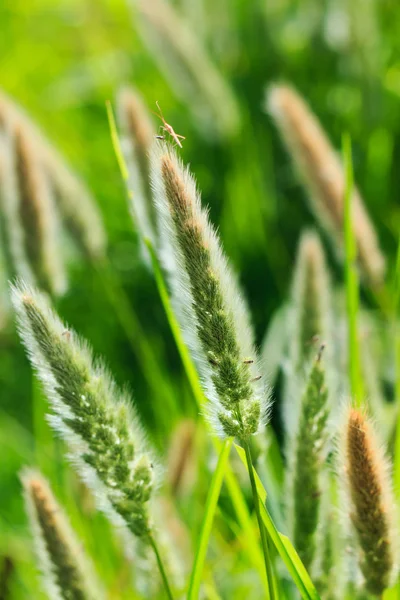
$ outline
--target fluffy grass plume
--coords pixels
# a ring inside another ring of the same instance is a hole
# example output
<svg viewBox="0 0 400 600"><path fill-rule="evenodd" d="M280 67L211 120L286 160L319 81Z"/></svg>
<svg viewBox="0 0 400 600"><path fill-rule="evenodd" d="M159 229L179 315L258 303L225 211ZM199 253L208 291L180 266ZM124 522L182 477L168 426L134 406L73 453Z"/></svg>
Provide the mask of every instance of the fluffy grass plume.
<svg viewBox="0 0 400 600"><path fill-rule="evenodd" d="M33 284L35 279L25 251L24 236L19 211L18 193L15 164L15 155L8 130L4 129L0 131L0 224L1 246L2 257L6 274L6 279L14 277L18 274L27 281Z"/></svg>
<svg viewBox="0 0 400 600"><path fill-rule="evenodd" d="M329 374L329 381L333 363L333 353L332 295L329 275L324 252L319 236L314 231L307 231L302 234L299 242L292 283L288 329L290 333L288 355L285 371L286 376L283 407L285 427L290 437L298 425L300 403L299 388L302 389L309 372L310 363L315 356L318 348L321 344L325 345L324 356Z"/></svg>
<svg viewBox="0 0 400 600"><path fill-rule="evenodd" d="M64 223L85 255L92 260L96 260L104 256L106 249L106 235L100 214L95 201L84 184L67 166L62 158L42 134L39 129L15 102L0 90L0 127L7 127L11 134L17 128L23 130L25 135L30 138L30 143L34 146L37 159L41 164L48 178Z"/></svg>
<svg viewBox="0 0 400 600"><path fill-rule="evenodd" d="M48 306L45 298L36 291L22 284L13 287L13 302L18 318L20 336L28 351L29 357L45 387L52 409L51 425L68 443L72 459L81 475L97 496L99 507L105 511L117 525L126 526L130 532L146 541L152 532L147 508L154 484L154 469L128 395L119 391L110 376L101 364L94 361L90 350L75 334L66 327Z"/></svg>
<svg viewBox="0 0 400 600"><path fill-rule="evenodd" d="M365 580L365 587L368 592L380 596L390 584L396 568L395 530L396 526L395 518L392 513L394 504L389 478L389 466L379 445L371 423L363 413L350 407L347 411L341 435L342 457L348 492L347 505L355 531L360 551L359 563Z"/></svg>
<svg viewBox="0 0 400 600"><path fill-rule="evenodd" d="M140 95L135 89L126 87L120 90L117 100L117 112L119 125L122 133L121 142L129 174L128 185L131 206L134 222L142 237L149 238L154 245L156 238L156 216L153 202L150 181L150 159L149 155L154 138L155 130L148 112Z"/></svg>
<svg viewBox="0 0 400 600"><path fill-rule="evenodd" d="M326 444L328 437L327 424L329 415L328 396L328 391L325 381L325 372L322 356L322 346L312 365L301 401L300 414L297 433L294 445L294 456L292 460L291 487L293 518L293 538L295 546L306 568L310 568L315 557L316 551L316 537L318 526L320 522L320 506L322 490L322 473L326 451Z"/></svg>
<svg viewBox="0 0 400 600"><path fill-rule="evenodd" d="M200 370L209 402L209 411L212 423L221 434L245 439L257 432L266 419L269 405L267 393L260 379L258 364L246 308L235 279L224 256L214 228L210 224L206 210L201 207L200 196L193 178L172 149L166 144L157 144L153 156L153 181L156 201L160 214L162 233L173 255L173 261L171 281L178 306L178 312L183 328Z"/></svg>
<svg viewBox="0 0 400 600"><path fill-rule="evenodd" d="M240 124L239 110L235 96L221 73L210 58L200 39L172 4L163 0L131 0L139 14L135 16L135 23L144 41L160 68L171 83L171 89L180 96L192 113L194 122L198 126L200 133L209 139L217 136L225 138L236 134Z"/></svg>
<svg viewBox="0 0 400 600"><path fill-rule="evenodd" d="M15 127L13 144L15 155L15 163L17 186L17 199L25 252L39 287L53 295L60 295L65 291L67 284L60 242L60 226L52 192L44 171L37 157L37 152L33 142L26 133L23 126ZM23 272L18 274L23 277Z"/></svg>
<svg viewBox="0 0 400 600"><path fill-rule="evenodd" d="M344 172L341 163L320 124L300 95L292 88L285 85L273 85L268 91L267 101L268 109L274 119L305 185L313 212L332 239L335 251L342 255L343 245L344 198L345 184ZM359 264L367 281L372 284L382 284L385 270L385 261L380 249L375 231L367 213L359 192L355 188L352 199L352 223L357 246Z"/></svg>
<svg viewBox="0 0 400 600"><path fill-rule="evenodd" d="M82 544L77 540L60 506L55 499L47 482L37 471L25 470L21 476L24 492L26 506L35 545L39 566L42 573L44 587L51 600L99 600L105 597L104 593L93 575L93 569L82 548Z"/></svg>
<svg viewBox="0 0 400 600"><path fill-rule="evenodd" d="M315 355L315 349L319 344L328 342L332 336L332 302L329 278L325 255L319 236L314 231L306 231L300 238L297 254L291 295L293 308L292 323L291 361L297 371L303 369L308 363L311 356ZM328 355L332 351L328 347Z"/></svg>

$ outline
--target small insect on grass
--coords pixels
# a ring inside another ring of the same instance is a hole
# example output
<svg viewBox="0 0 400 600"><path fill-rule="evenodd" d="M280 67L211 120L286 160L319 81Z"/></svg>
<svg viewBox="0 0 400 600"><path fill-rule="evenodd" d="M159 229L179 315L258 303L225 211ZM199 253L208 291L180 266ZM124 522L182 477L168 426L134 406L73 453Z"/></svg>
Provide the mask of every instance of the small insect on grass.
<svg viewBox="0 0 400 600"><path fill-rule="evenodd" d="M160 107L158 101L156 101L156 105L159 111L159 113L152 111L163 123L160 127L161 130L168 133L177 145L182 148L181 140L187 139L183 135L176 134L172 126L166 122ZM159 139L165 139L163 135L157 135L156 138Z"/></svg>

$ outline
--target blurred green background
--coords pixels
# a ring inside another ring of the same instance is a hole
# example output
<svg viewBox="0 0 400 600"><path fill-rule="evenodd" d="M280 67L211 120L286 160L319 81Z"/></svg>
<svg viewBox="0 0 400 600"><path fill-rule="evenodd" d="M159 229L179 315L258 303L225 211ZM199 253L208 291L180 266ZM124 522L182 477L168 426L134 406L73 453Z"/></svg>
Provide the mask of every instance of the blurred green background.
<svg viewBox="0 0 400 600"><path fill-rule="evenodd" d="M224 247L239 275L251 308L259 345L274 309L287 297L298 235L304 226L313 222L288 157L263 106L266 85L279 79L293 83L307 99L338 148L343 130L352 137L355 176L392 266L400 227L400 10L395 0L296 0L176 0L170 3L187 24L186 33L206 50L238 111L240 123L235 132L221 132L220 124L231 115L225 98L213 98L218 106L210 108L200 94L182 91L167 74L169 45L160 32L144 24L139 2L118 0L32 0L1 0L0 5L0 85L24 107L90 187L99 203L109 238L109 256L114 271L123 286L164 377L152 383L145 375L109 302L98 275L85 264L73 260L70 269L70 290L57 307L61 315L91 343L97 354L103 355L119 383L131 386L141 414L162 457L166 451L169 436L179 416L197 414L151 274L141 262L138 241L128 211L126 194L110 139L105 104L123 84L134 83L153 110L158 99L168 122L186 138L181 155L195 173L205 202L210 206L212 221L219 227ZM34 579L17 473L22 465L38 462L60 490L63 486L54 458L60 448L46 450L46 430L40 443L33 435L32 393L36 393L29 366L11 326L0 333L0 446L3 454L0 463L0 555L19 557L24 567L17 566L14 597L40 597L38 590L27 592ZM102 553L75 509L76 480L69 499L64 495L76 525L99 560ZM102 560L109 580L121 557L101 516L93 517L113 548ZM175 414L166 415L164 400L169 393L180 407ZM340 269L331 261L337 281L343 280ZM206 119L195 117L194 105L207 115ZM197 76L209 77L201 68ZM139 354L142 341L137 340Z"/></svg>

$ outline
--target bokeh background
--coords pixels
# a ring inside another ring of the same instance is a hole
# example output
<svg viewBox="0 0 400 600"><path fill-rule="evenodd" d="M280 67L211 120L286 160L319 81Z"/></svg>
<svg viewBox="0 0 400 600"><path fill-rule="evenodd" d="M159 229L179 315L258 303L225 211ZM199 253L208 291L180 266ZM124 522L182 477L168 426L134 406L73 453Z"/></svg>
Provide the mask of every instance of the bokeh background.
<svg viewBox="0 0 400 600"><path fill-rule="evenodd" d="M181 155L196 175L205 203L210 206L211 219L219 228L225 250L238 273L250 305L259 345L273 313L287 296L298 237L304 226L314 223L288 157L265 110L265 89L274 81L289 81L305 96L338 149L343 131L351 133L355 176L377 228L381 243L392 267L400 224L400 11L395 0L169 0L172 18L162 2L126 0L1 0L0 5L0 86L24 107L90 187L99 204L109 238L109 256L115 276L125 292L142 329L133 350L96 272L72 257L70 268L70 289L56 307L63 317L90 341L96 352L104 357L119 383L131 386L143 420L162 458L171 434L180 417L197 415L152 276L141 260L137 236L128 209L126 194L111 142L105 106L106 99L113 101L120 86L131 83L142 93L152 111L158 99L168 122L186 138ZM75 525L98 561L116 597L122 597L129 571L103 517L76 505L83 492L61 459L61 452L44 425L40 439L36 435L32 396L35 392L31 372L12 325L0 331L0 561L14 569L12 593L15 598L41 598L36 582L18 478L21 465L39 463L67 505ZM152 348L162 376L142 372L140 357L144 343ZM195 76L179 63L170 33L191 57ZM179 408L174 413L164 408L171 395ZM331 260L336 282L343 279L340 268ZM104 544L95 543L100 530ZM90 513L91 528L84 520Z"/></svg>

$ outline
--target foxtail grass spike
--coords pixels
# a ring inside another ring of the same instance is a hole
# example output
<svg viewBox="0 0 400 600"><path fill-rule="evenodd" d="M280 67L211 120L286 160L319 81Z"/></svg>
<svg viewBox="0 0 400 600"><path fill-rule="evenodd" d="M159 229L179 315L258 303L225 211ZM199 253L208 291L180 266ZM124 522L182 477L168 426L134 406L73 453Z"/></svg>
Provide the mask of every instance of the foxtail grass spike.
<svg viewBox="0 0 400 600"><path fill-rule="evenodd" d="M293 536L294 544L305 566L309 571L316 554L316 539L317 531L320 521L320 506L322 490L322 472L326 450L326 444L328 436L327 423L329 415L328 396L322 354L323 346L312 364L301 403L299 423L295 442L292 469Z"/></svg>
<svg viewBox="0 0 400 600"><path fill-rule="evenodd" d="M293 309L292 326L291 360L296 371L303 369L315 353L315 349L322 343L328 343L332 335L332 302L329 277L324 251L318 235L312 231L307 231L301 235L298 249L291 296ZM328 356L332 351L327 347Z"/></svg>
<svg viewBox="0 0 400 600"><path fill-rule="evenodd" d="M350 514L359 546L359 562L365 581L365 588L369 593L381 596L384 590L390 585L397 567L396 562L397 557L395 537L396 524L393 512L394 501L390 484L388 464L379 445L371 423L365 415L358 410L351 408L347 410L341 436L342 458L348 491L347 504L346 509Z"/></svg>
<svg viewBox="0 0 400 600"><path fill-rule="evenodd" d="M15 162L17 185L17 200L26 256L39 287L53 295L60 295L65 292L67 285L63 259L60 249L60 227L53 196L43 169L38 160L35 146L26 134L23 127L15 127L13 144L15 153ZM18 274L23 276L23 272Z"/></svg>
<svg viewBox="0 0 400 600"><path fill-rule="evenodd" d="M298 390L302 389L309 370L310 364L321 344L325 345L324 356L327 376L330 388L334 361L334 353L332 313L332 295L329 275L324 252L319 236L314 231L307 231L302 234L298 247L293 280L288 318L289 322L288 359L285 366L285 385L283 401L283 411L284 423L289 437L293 436L298 424L300 406Z"/></svg>
<svg viewBox="0 0 400 600"><path fill-rule="evenodd" d="M7 278L11 278L18 275L23 278L28 282L33 284L36 281L27 257L23 231L19 212L18 189L18 184L16 176L15 159L15 154L8 128L0 132L0 224L1 246Z"/></svg>
<svg viewBox="0 0 400 600"><path fill-rule="evenodd" d="M268 90L267 107L273 117L305 186L310 205L316 217L332 239L334 249L343 259L343 234L345 178L342 165L320 124L300 95L292 88L285 85L274 85ZM358 261L365 279L369 284L378 285L382 283L385 271L385 260L380 249L375 231L358 190L354 189L351 203L352 207L352 223L357 246Z"/></svg>
<svg viewBox="0 0 400 600"><path fill-rule="evenodd" d="M26 507L36 548L37 556L43 579L43 584L51 600L100 600L105 598L104 593L94 576L92 567L84 553L81 543L77 540L60 506L54 497L48 483L39 473L27 469L21 476L24 492Z"/></svg>
<svg viewBox="0 0 400 600"><path fill-rule="evenodd" d="M156 217L154 205L152 199L152 193L150 181L150 151L154 138L155 130L143 101L137 91L132 88L123 88L119 93L117 101L118 108L117 112L119 125L122 133L122 146L129 174L128 189L133 218L142 238L148 238L154 246L156 239Z"/></svg>
<svg viewBox="0 0 400 600"><path fill-rule="evenodd" d="M238 132L240 125L240 115L236 99L224 77L208 56L206 49L194 31L171 3L161 0L133 0L132 5L136 8L135 22L146 45L175 92L191 111L194 124L202 135L208 139L219 138L230 138Z"/></svg>
<svg viewBox="0 0 400 600"><path fill-rule="evenodd" d="M16 128L20 128L33 144L38 160L41 164L49 180L58 207L66 226L84 254L91 260L98 260L105 256L107 240L101 217L95 201L84 184L67 166L62 158L27 115L4 92L0 90L0 122L5 123L12 133Z"/></svg>
<svg viewBox="0 0 400 600"><path fill-rule="evenodd" d="M94 361L90 350L75 334L66 327L48 306L45 298L36 291L19 282L13 289L13 302L18 318L20 336L26 347L31 361L44 385L52 408L51 425L66 441L69 446L71 459L82 477L96 495L100 509L104 510L117 526L125 526L133 534L145 540L150 539L151 527L148 511L148 505L154 486L154 468L135 415L129 395L118 390L112 379L101 363Z"/></svg>
<svg viewBox="0 0 400 600"><path fill-rule="evenodd" d="M223 435L247 439L249 435L256 433L266 421L269 403L264 383L261 379L247 311L236 282L225 258L215 231L209 222L206 210L201 207L200 196L193 178L172 149L166 144L156 144L153 156L153 185L160 217L160 224L167 248L172 253L171 279L179 316L189 345L197 361L209 401L208 411L212 424ZM167 255L166 263L171 260Z"/></svg>

